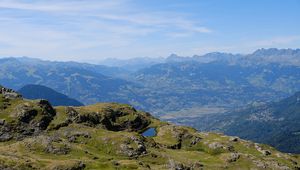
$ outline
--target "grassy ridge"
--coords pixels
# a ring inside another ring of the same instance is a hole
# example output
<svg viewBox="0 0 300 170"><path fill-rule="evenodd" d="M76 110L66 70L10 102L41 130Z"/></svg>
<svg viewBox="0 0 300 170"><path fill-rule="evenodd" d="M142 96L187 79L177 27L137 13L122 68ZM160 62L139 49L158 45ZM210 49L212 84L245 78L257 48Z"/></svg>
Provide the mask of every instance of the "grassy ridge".
<svg viewBox="0 0 300 170"><path fill-rule="evenodd" d="M0 93L0 104L1 108L0 117L2 123L0 136L3 140L3 134L9 134L4 129L11 126L13 127L9 133L13 137L0 143L0 169L10 168L15 169L126 169L203 169L252 169L295 169L300 161L297 155L284 154L269 146L257 144L237 138L214 133L201 133L192 128L173 125L156 119L147 113L135 110L132 106L114 103L102 103L90 106L76 107L55 107L55 114L49 114L52 108L44 102L24 100L20 98L14 99L6 99ZM45 130L38 126L44 115L52 115L51 120ZM158 135L151 137L144 137L140 134L150 127L155 127ZM20 113L25 113L36 109L36 114L25 120L20 119ZM33 133L24 134L29 128Z"/></svg>

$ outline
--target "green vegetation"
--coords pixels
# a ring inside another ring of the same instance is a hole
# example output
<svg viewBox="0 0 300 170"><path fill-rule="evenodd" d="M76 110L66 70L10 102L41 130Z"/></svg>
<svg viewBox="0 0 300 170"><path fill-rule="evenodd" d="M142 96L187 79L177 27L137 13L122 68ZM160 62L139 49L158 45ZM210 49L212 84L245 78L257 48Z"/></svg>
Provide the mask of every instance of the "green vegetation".
<svg viewBox="0 0 300 170"><path fill-rule="evenodd" d="M257 144L237 138L214 133L201 133L190 127L176 126L156 119L147 113L135 110L132 106L114 103L101 103L89 106L75 107L57 107L53 109L47 101L42 100L30 101L19 98L6 98L0 93L1 105L8 105L1 109L0 141L0 169L66 169L172 169L252 169L292 169L297 168L300 161L297 155L284 154L269 146ZM151 127L156 128L158 134L153 137L142 137L142 132Z"/></svg>

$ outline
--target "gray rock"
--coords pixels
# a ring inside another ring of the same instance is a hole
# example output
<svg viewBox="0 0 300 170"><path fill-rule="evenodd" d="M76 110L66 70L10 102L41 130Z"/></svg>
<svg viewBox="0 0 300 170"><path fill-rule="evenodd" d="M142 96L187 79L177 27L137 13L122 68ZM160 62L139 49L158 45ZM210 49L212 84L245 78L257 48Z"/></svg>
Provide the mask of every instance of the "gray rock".
<svg viewBox="0 0 300 170"><path fill-rule="evenodd" d="M272 154L271 153L269 150L264 150L262 151L263 155L267 156Z"/></svg>
<svg viewBox="0 0 300 170"><path fill-rule="evenodd" d="M70 147L65 144L64 144L61 146L55 146L51 144L49 144L45 150L45 152L55 154L61 155L65 155L69 153L70 151Z"/></svg>
<svg viewBox="0 0 300 170"><path fill-rule="evenodd" d="M203 169L204 167L204 165L199 162L194 162L196 163L193 163L192 169L197 170Z"/></svg>
<svg viewBox="0 0 300 170"><path fill-rule="evenodd" d="M146 146L145 145L143 139L139 138L135 136L130 136L126 142L120 145L121 153L130 157L137 157L143 154L146 154L147 152ZM134 143L138 146L137 147L135 150L130 144Z"/></svg>
<svg viewBox="0 0 300 170"><path fill-rule="evenodd" d="M191 145L195 145L201 141L201 138L200 137L196 137L192 140Z"/></svg>
<svg viewBox="0 0 300 170"><path fill-rule="evenodd" d="M4 125L5 124L5 120L4 119L0 119L0 125Z"/></svg>
<svg viewBox="0 0 300 170"><path fill-rule="evenodd" d="M260 152L265 156L271 155L271 151L263 149L263 148L256 143L255 144L255 148L258 149L256 150Z"/></svg>
<svg viewBox="0 0 300 170"><path fill-rule="evenodd" d="M20 105L22 106L17 107L16 112L17 112L17 116L18 120L25 123L29 123L37 114L38 113L37 110L36 110L25 105Z"/></svg>
<svg viewBox="0 0 300 170"><path fill-rule="evenodd" d="M229 163L237 161L240 157L240 154L238 153L230 153L230 156L226 158L226 162L230 162Z"/></svg>
<svg viewBox="0 0 300 170"><path fill-rule="evenodd" d="M0 135L0 142L3 142L11 140L13 137L11 134L7 133L4 133Z"/></svg>
<svg viewBox="0 0 300 170"><path fill-rule="evenodd" d="M138 150L137 148L138 154L143 154L141 153L145 154L146 152L146 148L144 144L138 144Z"/></svg>
<svg viewBox="0 0 300 170"><path fill-rule="evenodd" d="M74 121L78 120L79 116L78 118L79 114L73 107L67 107L66 110L66 114L67 112L68 116L72 122L73 121Z"/></svg>
<svg viewBox="0 0 300 170"><path fill-rule="evenodd" d="M138 156L138 152L135 150L130 146L126 144L121 144L120 146L121 152L122 154L127 156L130 157L134 157Z"/></svg>
<svg viewBox="0 0 300 170"><path fill-rule="evenodd" d="M72 165L60 165L53 168L51 169L54 170L81 170L85 169L86 165L81 161L79 161L77 162Z"/></svg>
<svg viewBox="0 0 300 170"><path fill-rule="evenodd" d="M211 149L220 149L224 147L225 146L217 142L212 142L214 143L211 143L207 146Z"/></svg>
<svg viewBox="0 0 300 170"><path fill-rule="evenodd" d="M233 142L238 142L239 140L239 138L237 137L230 137L230 139L229 140Z"/></svg>
<svg viewBox="0 0 300 170"><path fill-rule="evenodd" d="M21 98L22 96L13 90L11 89L9 89L2 87L0 89L0 94L1 94L5 97L3 98L10 99L14 99Z"/></svg>
<svg viewBox="0 0 300 170"><path fill-rule="evenodd" d="M185 166L184 164L176 162L175 161L170 159L168 164L168 168L171 170L191 170L191 167Z"/></svg>
<svg viewBox="0 0 300 170"><path fill-rule="evenodd" d="M76 132L70 132L64 135L68 136L67 137L69 142L73 142L74 143L78 141L76 140L80 137L89 138L91 138L91 135L87 132L80 132L74 131Z"/></svg>

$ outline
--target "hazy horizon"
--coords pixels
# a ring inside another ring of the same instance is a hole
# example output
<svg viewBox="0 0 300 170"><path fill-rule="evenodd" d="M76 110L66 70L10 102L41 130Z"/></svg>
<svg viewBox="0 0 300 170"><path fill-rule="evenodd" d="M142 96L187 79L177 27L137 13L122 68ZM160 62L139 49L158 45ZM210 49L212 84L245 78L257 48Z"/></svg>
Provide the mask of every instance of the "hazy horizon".
<svg viewBox="0 0 300 170"><path fill-rule="evenodd" d="M114 61L129 61L133 59L147 59L152 60L150 59L157 60L164 60L171 56L172 55L176 55L180 57L188 57L199 56L203 56L207 54L214 53L224 53L236 55L246 55L251 54L259 50L265 49L266 50L272 49L285 50L300 50L300 48L259 48L255 50L248 53L235 53L220 51L214 51L201 54L195 54L188 56L183 56L173 53L170 54L166 56L159 56L147 57L149 56L142 57L124 58L104 58L97 60L92 60L86 59L78 60L66 59L68 60L61 59L41 58L29 56L0 56L0 59L11 58L25 58L41 60L45 61L58 62L73 62L84 63L105 65L109 65L109 64L105 62Z"/></svg>

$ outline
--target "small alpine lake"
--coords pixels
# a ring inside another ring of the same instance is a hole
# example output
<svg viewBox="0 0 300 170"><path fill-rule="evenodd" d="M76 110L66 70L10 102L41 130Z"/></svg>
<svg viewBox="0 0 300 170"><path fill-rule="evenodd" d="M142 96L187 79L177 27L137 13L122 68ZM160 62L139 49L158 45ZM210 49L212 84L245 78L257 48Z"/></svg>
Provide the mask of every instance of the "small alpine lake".
<svg viewBox="0 0 300 170"><path fill-rule="evenodd" d="M145 137L152 137L156 136L157 133L155 128L150 128L148 129L141 134Z"/></svg>

